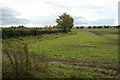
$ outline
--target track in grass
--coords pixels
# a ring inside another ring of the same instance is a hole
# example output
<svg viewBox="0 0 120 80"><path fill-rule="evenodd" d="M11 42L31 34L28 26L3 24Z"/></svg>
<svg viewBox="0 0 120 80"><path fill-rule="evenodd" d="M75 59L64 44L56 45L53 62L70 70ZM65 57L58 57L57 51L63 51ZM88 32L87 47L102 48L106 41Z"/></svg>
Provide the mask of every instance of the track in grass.
<svg viewBox="0 0 120 80"><path fill-rule="evenodd" d="M69 76L76 77L80 77L97 78L95 77L110 78L117 77L117 73L118 59L118 30L116 29L93 29L85 30L87 29L82 29L80 30L76 30L77 33L73 35L68 34L64 34L46 35L39 37L33 37L26 39L18 40L16 41L22 43L26 43L28 44L29 52L34 52L39 55L43 50L46 54L49 61L48 62L51 73L51 77L71 77ZM71 74L74 73L75 75ZM80 69L81 67L82 69L82 70ZM38 60L39 62L39 57ZM59 74L60 73L62 74ZM39 78L39 75L38 76Z"/></svg>
<svg viewBox="0 0 120 80"><path fill-rule="evenodd" d="M49 59L51 60L50 63L54 64L63 64L69 66L69 65L78 66L82 66L91 68L104 69L104 71L109 71L113 70L112 71L115 75L117 72L118 64L117 66L118 60L118 34L112 34L114 33L118 33L118 32L117 28L116 30L103 29L103 30L98 29L100 30L79 30L76 35L72 35L48 40L42 41L37 41L33 44L31 45L34 47L30 48L32 51L39 52L44 48L44 50L47 54ZM52 67L51 65L50 67Z"/></svg>

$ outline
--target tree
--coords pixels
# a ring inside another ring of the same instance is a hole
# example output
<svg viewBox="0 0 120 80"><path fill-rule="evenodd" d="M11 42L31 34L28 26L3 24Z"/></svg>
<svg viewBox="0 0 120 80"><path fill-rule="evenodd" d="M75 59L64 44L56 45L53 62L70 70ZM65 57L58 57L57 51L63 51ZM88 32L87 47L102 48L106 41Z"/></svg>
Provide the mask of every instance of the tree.
<svg viewBox="0 0 120 80"><path fill-rule="evenodd" d="M25 28L23 25L19 25L18 28Z"/></svg>
<svg viewBox="0 0 120 80"><path fill-rule="evenodd" d="M60 16L58 16L60 17L56 19L56 21L58 24L57 25L58 27L63 29L66 33L67 31L67 29L71 29L72 28L74 24L73 25L74 20L71 16L66 13L64 13Z"/></svg>
<svg viewBox="0 0 120 80"><path fill-rule="evenodd" d="M52 27L55 29L57 29L57 26L55 25Z"/></svg>

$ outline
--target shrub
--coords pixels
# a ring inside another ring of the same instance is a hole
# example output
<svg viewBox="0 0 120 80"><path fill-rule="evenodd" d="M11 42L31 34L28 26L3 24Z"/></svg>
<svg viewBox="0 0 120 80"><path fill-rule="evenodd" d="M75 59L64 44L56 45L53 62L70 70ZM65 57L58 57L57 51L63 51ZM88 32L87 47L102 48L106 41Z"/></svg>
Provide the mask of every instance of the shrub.
<svg viewBox="0 0 120 80"><path fill-rule="evenodd" d="M95 26L93 26L93 29L98 28Z"/></svg>
<svg viewBox="0 0 120 80"><path fill-rule="evenodd" d="M83 26L81 27L80 28L80 29L84 29L84 26Z"/></svg>
<svg viewBox="0 0 120 80"><path fill-rule="evenodd" d="M76 27L76 29L79 29L79 27Z"/></svg>
<svg viewBox="0 0 120 80"><path fill-rule="evenodd" d="M109 28L109 26L104 26L104 28Z"/></svg>
<svg viewBox="0 0 120 80"><path fill-rule="evenodd" d="M103 27L101 26L96 27L99 29L100 29Z"/></svg>
<svg viewBox="0 0 120 80"><path fill-rule="evenodd" d="M89 26L88 29L91 29L91 26Z"/></svg>
<svg viewBox="0 0 120 80"><path fill-rule="evenodd" d="M10 38L14 38L23 37L29 35L36 36L42 34L47 34L45 33L49 34L61 32L65 32L61 29L55 29L57 30L51 29L42 29L44 30L37 28L30 28L32 29L28 28L24 29L23 28L17 29L19 28L13 29L15 28L3 28L2 31L2 38L5 39ZM70 31L69 29L68 31Z"/></svg>

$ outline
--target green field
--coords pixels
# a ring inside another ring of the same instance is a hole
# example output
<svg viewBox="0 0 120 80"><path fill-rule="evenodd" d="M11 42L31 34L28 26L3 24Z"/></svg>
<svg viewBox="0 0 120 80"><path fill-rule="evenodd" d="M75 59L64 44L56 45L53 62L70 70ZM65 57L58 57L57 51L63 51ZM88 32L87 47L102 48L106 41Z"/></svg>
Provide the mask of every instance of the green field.
<svg viewBox="0 0 120 80"><path fill-rule="evenodd" d="M36 78L46 77L47 78L118 78L117 72L118 66L118 38L119 32L118 34L118 29L72 29L72 32L67 33L69 34L61 33L49 34L45 34L38 36L32 36L22 37L15 39L15 38L3 40L3 46L7 43L14 45L19 45L22 43L27 43L29 53L35 53L33 54L38 56L39 57L34 57L36 58L38 62L37 64L39 64L39 58L40 60L39 55L44 55L47 61L47 73L41 74L38 68L38 70L31 71L31 74ZM4 58L4 53L3 56Z"/></svg>

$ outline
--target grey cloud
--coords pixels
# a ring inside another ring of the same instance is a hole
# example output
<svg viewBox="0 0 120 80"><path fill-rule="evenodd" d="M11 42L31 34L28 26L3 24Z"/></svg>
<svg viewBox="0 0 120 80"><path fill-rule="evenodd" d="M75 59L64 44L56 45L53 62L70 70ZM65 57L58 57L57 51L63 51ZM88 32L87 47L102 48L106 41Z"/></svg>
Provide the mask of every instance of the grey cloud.
<svg viewBox="0 0 120 80"><path fill-rule="evenodd" d="M2 9L2 16L5 17L12 17L20 15L20 13L10 8L6 7L5 7L3 8Z"/></svg>
<svg viewBox="0 0 120 80"><path fill-rule="evenodd" d="M75 1L71 1L65 2L67 1L62 2L58 2L58 0L52 1L46 0L42 2L49 5L51 5L55 8L76 8L89 9L103 9L105 7L97 5L96 5L83 4L79 4L79 1L78 3ZM89 5L89 7L87 6Z"/></svg>
<svg viewBox="0 0 120 80"><path fill-rule="evenodd" d="M2 25L7 25L11 24L9 25L18 24L26 24L28 21L29 20L17 18L15 17L11 17L7 18L3 17L2 20Z"/></svg>
<svg viewBox="0 0 120 80"><path fill-rule="evenodd" d="M73 8L80 9L78 8L83 9L103 9L103 7L91 5L89 7L86 5L70 5L58 4L54 4L54 7L63 8Z"/></svg>
<svg viewBox="0 0 120 80"><path fill-rule="evenodd" d="M26 19L20 18L16 18L21 15L20 13L10 8L6 7L5 7L1 9L2 13L1 17L0 15L2 22L0 22L1 23L3 24L1 25L7 25L20 24L24 24L28 23L28 20Z"/></svg>
<svg viewBox="0 0 120 80"><path fill-rule="evenodd" d="M38 16L34 17L36 16L32 17L31 18L30 20L32 24L43 25L43 26L48 25L55 25L57 23L55 22L58 15L49 15L47 16Z"/></svg>
<svg viewBox="0 0 120 80"><path fill-rule="evenodd" d="M77 25L115 25L115 18L102 19L96 20L98 21L94 21L90 22L92 21L87 21L84 17L78 16L77 16L72 17L74 18L74 24Z"/></svg>
<svg viewBox="0 0 120 80"><path fill-rule="evenodd" d="M54 25L58 23L55 22L58 17L58 15L50 15L46 16L42 16L36 17L31 17L31 21L30 19L31 23L45 26L46 25ZM85 18L84 20L84 17L80 16L72 16L74 19L74 25L76 26L77 25L88 24L88 22Z"/></svg>
<svg viewBox="0 0 120 80"><path fill-rule="evenodd" d="M88 24L88 22L84 17L78 16L73 16L74 20L74 25L79 25L86 24L84 25Z"/></svg>
<svg viewBox="0 0 120 80"><path fill-rule="evenodd" d="M91 23L91 24L96 25L115 25L115 19L113 18L109 18L107 19L102 19L92 22Z"/></svg>
<svg viewBox="0 0 120 80"><path fill-rule="evenodd" d="M79 16L73 16L74 19L83 19L85 17Z"/></svg>

